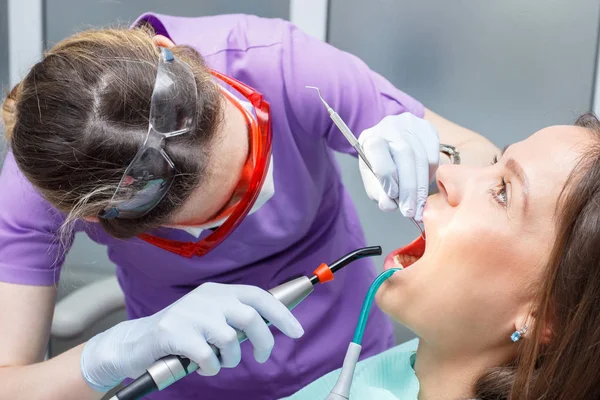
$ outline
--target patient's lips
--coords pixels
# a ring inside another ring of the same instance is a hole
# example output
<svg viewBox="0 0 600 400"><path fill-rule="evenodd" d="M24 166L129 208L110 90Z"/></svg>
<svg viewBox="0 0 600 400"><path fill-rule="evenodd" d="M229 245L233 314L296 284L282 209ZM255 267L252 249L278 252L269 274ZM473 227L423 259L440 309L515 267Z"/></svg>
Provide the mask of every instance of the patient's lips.
<svg viewBox="0 0 600 400"><path fill-rule="evenodd" d="M384 271L393 268L406 268L408 267L420 259L424 253L426 241L422 237L418 237L416 240L406 246L391 252L386 258L384 262Z"/></svg>

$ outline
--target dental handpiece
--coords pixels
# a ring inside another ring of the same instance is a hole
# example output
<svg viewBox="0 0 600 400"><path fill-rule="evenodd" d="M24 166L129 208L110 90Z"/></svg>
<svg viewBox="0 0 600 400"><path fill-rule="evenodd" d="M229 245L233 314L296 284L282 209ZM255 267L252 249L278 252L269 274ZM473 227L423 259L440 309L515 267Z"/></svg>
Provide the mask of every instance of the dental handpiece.
<svg viewBox="0 0 600 400"><path fill-rule="evenodd" d="M334 123L342 133L346 139L357 152L360 158L377 180L378 178L372 166L368 160L364 152L362 147L350 129L337 113L328 104L321 95L320 91L317 87L311 86L305 86L305 88L315 89L318 93L319 98L326 108L330 117ZM409 218L411 221L417 228L420 232L423 239L425 239L424 230L414 218ZM400 207L398 199L392 199L398 207Z"/></svg>
<svg viewBox="0 0 600 400"><path fill-rule="evenodd" d="M124 388L118 391L110 400L135 400L157 390L161 391L186 376L192 373L198 369L198 365L184 356L169 355L158 360L147 369L145 373ZM333 274L354 261L362 258L381 255L383 249L379 246L371 246L369 247L361 248L347 254L329 265L323 264L316 269L311 277L304 276L288 281L268 291L291 311L302 301L314 290L315 285L333 280ZM244 332L237 330L237 336L240 343L248 339ZM218 358L220 353L217 347L210 345Z"/></svg>

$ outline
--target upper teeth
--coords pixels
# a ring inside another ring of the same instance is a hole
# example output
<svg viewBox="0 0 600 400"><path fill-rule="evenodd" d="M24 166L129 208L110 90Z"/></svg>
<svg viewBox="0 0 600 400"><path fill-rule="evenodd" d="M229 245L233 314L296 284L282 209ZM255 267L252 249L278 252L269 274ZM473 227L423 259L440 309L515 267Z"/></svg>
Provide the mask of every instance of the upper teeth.
<svg viewBox="0 0 600 400"><path fill-rule="evenodd" d="M394 260L395 265L399 267L400 268L404 268L405 266L409 266L413 264L414 262L418 261L419 257L403 254L398 254L393 258Z"/></svg>
<svg viewBox="0 0 600 400"><path fill-rule="evenodd" d="M400 257L401 256L397 255L393 257L394 264L395 264L397 268L401 269L405 268L404 267L400 261Z"/></svg>

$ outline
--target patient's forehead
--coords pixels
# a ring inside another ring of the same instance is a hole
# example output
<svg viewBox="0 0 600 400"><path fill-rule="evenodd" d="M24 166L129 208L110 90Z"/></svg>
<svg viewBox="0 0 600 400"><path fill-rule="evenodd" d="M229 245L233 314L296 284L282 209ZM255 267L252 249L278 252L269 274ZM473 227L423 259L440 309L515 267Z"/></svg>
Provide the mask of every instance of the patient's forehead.
<svg viewBox="0 0 600 400"><path fill-rule="evenodd" d="M575 126L553 126L538 131L525 140L509 147L503 155L503 160L514 159L522 168L528 184L528 202L531 207L532 217L546 217L554 213L557 201L571 173L578 163L587 148L595 142L595 137L588 129Z"/></svg>

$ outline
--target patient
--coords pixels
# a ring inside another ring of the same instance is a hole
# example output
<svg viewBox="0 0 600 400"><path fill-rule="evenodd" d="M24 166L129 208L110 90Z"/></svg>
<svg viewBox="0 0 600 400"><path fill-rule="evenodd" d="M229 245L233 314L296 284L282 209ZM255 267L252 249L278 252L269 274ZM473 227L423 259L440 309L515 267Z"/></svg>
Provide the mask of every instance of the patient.
<svg viewBox="0 0 600 400"><path fill-rule="evenodd" d="M572 126L555 126L541 130L524 141L510 146L489 167L479 168L449 165L440 167L437 176L440 193L429 198L424 215L426 247L418 240L410 246L392 253L384 266L390 268L400 263L409 268L393 275L380 289L376 302L387 314L412 330L420 338L359 363L350 399L519 399L570 400L600 399L600 123L593 115L584 115ZM325 399L339 372L332 372L294 395L292 399Z"/></svg>

